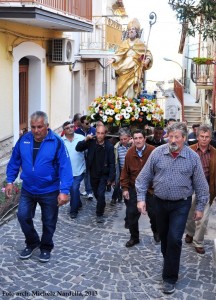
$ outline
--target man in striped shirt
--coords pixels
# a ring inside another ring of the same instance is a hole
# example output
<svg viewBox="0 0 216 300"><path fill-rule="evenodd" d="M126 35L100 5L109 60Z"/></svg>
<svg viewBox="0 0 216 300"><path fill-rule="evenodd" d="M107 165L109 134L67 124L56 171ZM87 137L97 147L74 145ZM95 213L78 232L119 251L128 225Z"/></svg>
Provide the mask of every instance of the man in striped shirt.
<svg viewBox="0 0 216 300"><path fill-rule="evenodd" d="M140 213L146 214L146 206L145 202L147 190L151 182L153 184L155 204L156 204L156 216L158 229L161 241L161 251L164 259L162 275L163 281L163 293L170 294L175 291L175 284L178 279L182 242L182 238L191 204L193 191L195 191L196 197L196 207L194 215L194 220L198 221L202 218L205 205L209 197L209 188L203 170L200 159L197 153L185 145L185 141L187 136L187 128L185 124L179 122L169 126L167 131L168 137L168 143L156 148L152 153L137 178L135 184L137 192L137 207Z"/></svg>
<svg viewBox="0 0 216 300"><path fill-rule="evenodd" d="M112 199L110 203L112 206L116 204L117 198L119 203L122 201L122 191L120 185L120 175L124 165L125 159L126 154L128 150L133 142L133 140L131 136L131 134L128 128L120 128L119 131L119 137L120 141L115 144L114 149L115 155L116 175L116 184L112 195Z"/></svg>
<svg viewBox="0 0 216 300"><path fill-rule="evenodd" d="M208 182L210 191L210 197L205 207L203 217L200 221L195 222L194 215L196 199L195 195L193 195L192 200L192 206L190 210L186 226L186 232L185 243L193 243L195 249L198 254L205 254L204 243L204 236L208 223L210 213L210 209L214 199L216 196L216 150L210 144L211 139L212 135L212 128L208 125L201 125L197 131L197 141L199 142L189 147L192 149L199 155L207 182Z"/></svg>

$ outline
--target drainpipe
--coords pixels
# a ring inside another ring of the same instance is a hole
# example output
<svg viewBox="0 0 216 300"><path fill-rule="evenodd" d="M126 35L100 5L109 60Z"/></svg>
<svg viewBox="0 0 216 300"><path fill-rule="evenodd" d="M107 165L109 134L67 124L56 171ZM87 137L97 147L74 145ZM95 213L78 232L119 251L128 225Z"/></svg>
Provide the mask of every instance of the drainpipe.
<svg viewBox="0 0 216 300"><path fill-rule="evenodd" d="M216 100L216 62L214 65L214 75L213 86L212 101L212 114L211 112L213 119L213 129L215 126L215 116ZM216 51L215 53L215 60L216 58Z"/></svg>

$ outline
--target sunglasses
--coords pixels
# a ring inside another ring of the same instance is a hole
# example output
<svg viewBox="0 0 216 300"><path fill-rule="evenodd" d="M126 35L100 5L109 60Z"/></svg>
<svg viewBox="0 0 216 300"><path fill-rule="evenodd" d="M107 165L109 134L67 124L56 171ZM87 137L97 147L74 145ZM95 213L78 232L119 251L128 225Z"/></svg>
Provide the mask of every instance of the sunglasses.
<svg viewBox="0 0 216 300"><path fill-rule="evenodd" d="M86 122L83 124L88 125L89 125L89 122Z"/></svg>
<svg viewBox="0 0 216 300"><path fill-rule="evenodd" d="M70 125L70 126L64 128L64 130L68 130L74 127L74 125Z"/></svg>

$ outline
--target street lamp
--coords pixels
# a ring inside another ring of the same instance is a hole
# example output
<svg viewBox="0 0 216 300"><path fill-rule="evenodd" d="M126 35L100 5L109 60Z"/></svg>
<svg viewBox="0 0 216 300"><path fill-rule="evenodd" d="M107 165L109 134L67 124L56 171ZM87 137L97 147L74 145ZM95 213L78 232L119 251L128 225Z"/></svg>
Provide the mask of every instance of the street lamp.
<svg viewBox="0 0 216 300"><path fill-rule="evenodd" d="M166 61L170 61L176 63L181 69L181 81L183 82L181 82L184 87L184 73L183 68L178 62L168 58L162 58Z"/></svg>

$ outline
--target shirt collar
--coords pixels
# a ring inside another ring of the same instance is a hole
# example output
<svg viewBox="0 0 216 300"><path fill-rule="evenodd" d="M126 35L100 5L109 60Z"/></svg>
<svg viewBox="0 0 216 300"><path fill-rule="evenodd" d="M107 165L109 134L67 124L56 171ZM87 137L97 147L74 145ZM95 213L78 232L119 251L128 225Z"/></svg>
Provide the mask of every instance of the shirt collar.
<svg viewBox="0 0 216 300"><path fill-rule="evenodd" d="M199 144L198 142L196 146L196 151L201 150L199 151L204 152L200 149ZM206 152L209 151L210 151L210 144L209 144Z"/></svg>
<svg viewBox="0 0 216 300"><path fill-rule="evenodd" d="M146 147L146 146L145 144L141 150L138 150L136 147L136 152L138 153L142 153Z"/></svg>
<svg viewBox="0 0 216 300"><path fill-rule="evenodd" d="M179 153L178 157L179 156L180 156L184 158L188 157L187 156L187 147L185 144ZM164 146L164 154L169 155L171 154L170 151L168 143L167 143L165 148Z"/></svg>

